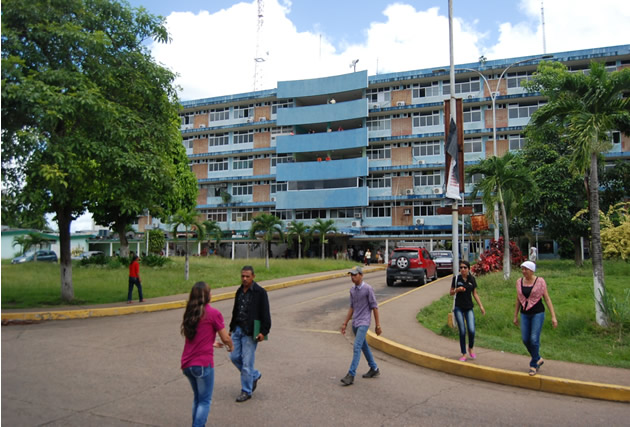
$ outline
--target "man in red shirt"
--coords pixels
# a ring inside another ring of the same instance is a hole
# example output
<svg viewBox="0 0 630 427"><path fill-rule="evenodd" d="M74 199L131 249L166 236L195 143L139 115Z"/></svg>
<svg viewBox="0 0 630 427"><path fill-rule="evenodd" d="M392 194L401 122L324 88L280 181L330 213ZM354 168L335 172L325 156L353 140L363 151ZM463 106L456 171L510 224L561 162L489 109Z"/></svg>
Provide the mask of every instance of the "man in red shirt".
<svg viewBox="0 0 630 427"><path fill-rule="evenodd" d="M139 273L139 264L137 255L133 255L132 261L129 266L129 280L128 295L128 299L127 303L130 304L132 303L132 296L134 285L137 286L139 295L139 301L140 303L144 302L143 297L142 288Z"/></svg>

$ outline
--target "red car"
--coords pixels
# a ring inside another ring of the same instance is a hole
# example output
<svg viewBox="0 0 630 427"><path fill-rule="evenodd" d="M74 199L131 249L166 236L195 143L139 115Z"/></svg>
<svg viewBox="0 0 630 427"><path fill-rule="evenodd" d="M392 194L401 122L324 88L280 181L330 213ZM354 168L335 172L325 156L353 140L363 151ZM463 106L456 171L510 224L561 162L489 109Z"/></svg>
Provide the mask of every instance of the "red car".
<svg viewBox="0 0 630 427"><path fill-rule="evenodd" d="M424 248L416 247L401 247L395 249L392 253L388 264L386 280L388 286L393 286L396 281L411 282L416 282L421 286L427 283L428 281L437 279L438 275L436 265L428 251Z"/></svg>

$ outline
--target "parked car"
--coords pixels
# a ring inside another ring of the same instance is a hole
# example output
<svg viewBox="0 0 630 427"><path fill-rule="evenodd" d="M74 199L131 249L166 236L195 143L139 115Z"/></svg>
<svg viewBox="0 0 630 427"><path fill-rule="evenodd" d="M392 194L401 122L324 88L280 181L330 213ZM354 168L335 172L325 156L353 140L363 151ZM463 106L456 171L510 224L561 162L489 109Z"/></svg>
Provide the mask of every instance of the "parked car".
<svg viewBox="0 0 630 427"><path fill-rule="evenodd" d="M104 252L100 251L86 251L76 256L72 257L72 260L79 260L91 258L95 256L99 256L104 255Z"/></svg>
<svg viewBox="0 0 630 427"><path fill-rule="evenodd" d="M36 250L38 251L31 252L15 258L12 260L12 264L17 264L34 261L51 262L58 262L58 258L55 252L50 250Z"/></svg>
<svg viewBox="0 0 630 427"><path fill-rule="evenodd" d="M386 274L387 286L393 286L396 281L411 282L417 282L420 286L426 284L428 280L433 280L437 279L438 275L436 266L429 253L426 249L418 247L401 247L394 250L391 255Z"/></svg>
<svg viewBox="0 0 630 427"><path fill-rule="evenodd" d="M432 251L430 253L436 265L437 270L439 275L447 275L453 273L453 255L452 251L440 250Z"/></svg>

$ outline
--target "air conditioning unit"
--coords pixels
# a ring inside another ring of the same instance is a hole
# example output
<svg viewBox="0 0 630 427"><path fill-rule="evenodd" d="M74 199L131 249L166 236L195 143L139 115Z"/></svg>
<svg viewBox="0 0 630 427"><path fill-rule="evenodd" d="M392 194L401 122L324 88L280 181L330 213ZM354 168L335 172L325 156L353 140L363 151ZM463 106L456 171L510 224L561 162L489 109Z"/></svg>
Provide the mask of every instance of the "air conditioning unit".
<svg viewBox="0 0 630 427"><path fill-rule="evenodd" d="M207 126L204 124L199 124L198 128L204 128Z"/></svg>
<svg viewBox="0 0 630 427"><path fill-rule="evenodd" d="M377 109L380 108L378 104L374 104L373 107L373 109Z"/></svg>
<svg viewBox="0 0 630 427"><path fill-rule="evenodd" d="M354 217L354 218L359 219L361 218L361 213L359 212L355 212Z"/></svg>
<svg viewBox="0 0 630 427"><path fill-rule="evenodd" d="M442 188L438 187L434 187L436 188L433 188L433 193L436 194L442 194Z"/></svg>
<svg viewBox="0 0 630 427"><path fill-rule="evenodd" d="M360 223L361 225L360 221L352 221L352 227L359 227L361 226Z"/></svg>
<svg viewBox="0 0 630 427"><path fill-rule="evenodd" d="M496 91L493 91L491 95L491 97L497 98L496 97L500 96L500 92Z"/></svg>
<svg viewBox="0 0 630 427"><path fill-rule="evenodd" d="M416 220L416 225L424 225L424 219L422 218Z"/></svg>
<svg viewBox="0 0 630 427"><path fill-rule="evenodd" d="M404 101L397 101L396 105L399 106L405 106L406 104L406 102Z"/></svg>
<svg viewBox="0 0 630 427"><path fill-rule="evenodd" d="M406 189L406 195L412 195L414 194L414 190L412 189Z"/></svg>
<svg viewBox="0 0 630 427"><path fill-rule="evenodd" d="M259 121L267 121L267 118L263 116L259 118Z"/></svg>
<svg viewBox="0 0 630 427"><path fill-rule="evenodd" d="M425 164L425 160L418 160L418 162L416 162L420 165L424 165Z"/></svg>
<svg viewBox="0 0 630 427"><path fill-rule="evenodd" d="M277 198L276 200L276 197L271 197L271 202L276 202Z"/></svg>
<svg viewBox="0 0 630 427"><path fill-rule="evenodd" d="M411 209L407 208L406 207L403 211L403 215L408 216L412 215L411 214Z"/></svg>

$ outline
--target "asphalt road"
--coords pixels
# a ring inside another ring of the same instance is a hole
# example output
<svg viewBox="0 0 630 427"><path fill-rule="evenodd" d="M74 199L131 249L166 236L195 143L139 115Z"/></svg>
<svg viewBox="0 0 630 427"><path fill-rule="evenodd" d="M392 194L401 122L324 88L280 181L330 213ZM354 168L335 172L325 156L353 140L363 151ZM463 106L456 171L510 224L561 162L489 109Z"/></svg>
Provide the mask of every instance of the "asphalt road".
<svg viewBox="0 0 630 427"><path fill-rule="evenodd" d="M259 345L256 366L263 374L253 398L245 403L234 402L240 390L239 374L230 362L226 351L218 348L215 357L215 390L209 424L224 426L313 426L532 425L562 426L627 425L630 406L626 404L569 397L486 383L448 375L408 364L379 352L374 352L382 374L378 378L366 380L359 377L368 367L362 359L354 386L343 387L339 381L347 372L352 354L352 335L342 336L338 331L347 311L350 279L343 278L289 288L269 293L273 324L269 340ZM80 320L58 321L2 327L2 426L189 426L192 395L189 384L178 368L183 344L179 329L183 309L147 314ZM386 287L384 271L365 276L375 289L379 302L403 293L410 288ZM229 323L232 300L214 303Z"/></svg>

